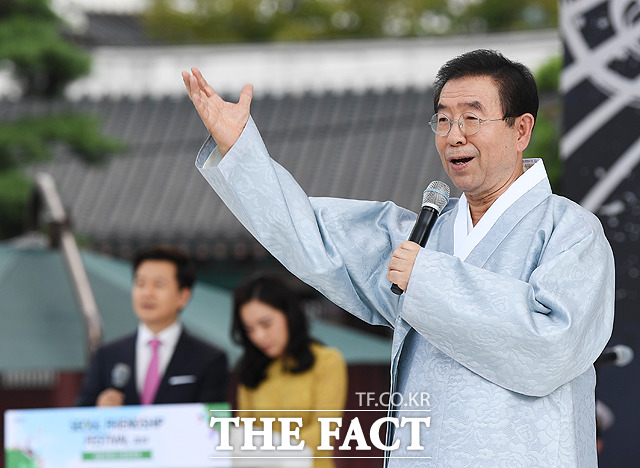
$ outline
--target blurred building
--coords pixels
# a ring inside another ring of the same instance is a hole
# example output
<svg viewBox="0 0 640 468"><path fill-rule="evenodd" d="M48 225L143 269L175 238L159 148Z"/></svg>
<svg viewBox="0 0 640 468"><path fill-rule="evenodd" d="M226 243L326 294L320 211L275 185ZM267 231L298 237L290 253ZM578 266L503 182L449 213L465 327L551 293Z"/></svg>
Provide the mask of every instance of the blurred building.
<svg viewBox="0 0 640 468"><path fill-rule="evenodd" d="M89 249L127 260L139 248L160 242L181 245L199 261L204 280L230 289L247 273L259 269L283 271L282 267L258 244L222 203L194 167L195 155L208 134L188 99L180 73L197 65L222 97L235 101L244 83L251 82L256 90L251 112L274 159L290 171L309 195L393 201L398 205L418 211L423 189L433 180L449 181L442 168L428 123L433 111L431 84L440 65L455 55L479 47L497 49L535 69L560 52L560 41L556 31L529 32L455 37L329 41L310 43L276 43L175 46L153 43L146 38L138 15L146 2L103 2L96 0L57 0L53 5L74 26L72 38L89 49L93 61L92 74L69 85L64 100L45 102L11 100L12 84L0 81L4 120L51 111L71 110L98 116L105 133L126 143L126 150L99 167L76 160L65 148L58 148L55 160L36 169L52 173L76 234ZM360 326L361 322L345 314L304 284L294 281L294 285L308 302L312 313Z"/></svg>
<svg viewBox="0 0 640 468"><path fill-rule="evenodd" d="M441 166L427 122L433 112L431 83L439 66L452 56L478 47L495 48L535 69L560 51L560 41L555 31L439 38L345 41L311 43L171 46L146 39L138 17L145 1L56 0L53 5L73 26L72 38L92 52L93 72L70 86L64 99L55 102L13 101L14 86L6 76L0 77L0 97L4 120L56 110L79 111L99 117L104 132L126 143L126 150L101 166L87 165L74 158L66 148L56 148L56 160L36 168L51 173L56 181L76 235L90 250L127 260L138 248L157 243L171 243L187 248L199 261L203 280L231 289L242 276L257 269L284 271L231 214L194 168L195 155L207 134L184 90L180 72L197 65L221 95L234 101L244 83L252 82L256 90L251 112L273 157L292 173L309 195L392 201L409 209L419 210L423 189L433 180L449 181ZM28 387L35 392L30 404L38 406L62 406L70 404L81 374L15 370L2 374L3 399L9 407L25 407L19 397ZM330 318L386 336L387 332L365 326L319 296L311 288L293 280L311 315ZM373 366L350 366L350 400L356 391L387 391L388 364Z"/></svg>

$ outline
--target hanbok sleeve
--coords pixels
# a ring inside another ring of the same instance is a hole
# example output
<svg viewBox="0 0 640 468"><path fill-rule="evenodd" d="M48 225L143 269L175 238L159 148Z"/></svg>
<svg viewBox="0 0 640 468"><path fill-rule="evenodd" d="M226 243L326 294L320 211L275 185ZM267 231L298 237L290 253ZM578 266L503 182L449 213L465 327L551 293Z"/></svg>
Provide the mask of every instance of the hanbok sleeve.
<svg viewBox="0 0 640 468"><path fill-rule="evenodd" d="M209 161L216 144L209 138L199 153L196 164L201 173L233 213L257 240L292 273L315 288L339 306L372 324L393 326L398 306L398 297L389 292L390 283L386 280L387 265L395 248L407 237L417 215L390 202L377 202L323 198L309 198L291 175L281 166L270 158L253 120L250 119L238 141L217 165Z"/></svg>

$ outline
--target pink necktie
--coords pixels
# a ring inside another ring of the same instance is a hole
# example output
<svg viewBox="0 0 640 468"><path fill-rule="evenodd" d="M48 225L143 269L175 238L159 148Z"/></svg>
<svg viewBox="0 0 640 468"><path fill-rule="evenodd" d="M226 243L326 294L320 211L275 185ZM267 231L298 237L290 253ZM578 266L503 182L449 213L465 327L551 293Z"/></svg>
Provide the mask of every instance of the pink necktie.
<svg viewBox="0 0 640 468"><path fill-rule="evenodd" d="M159 358L158 351L161 341L156 338L154 338L148 342L152 349L152 355L147 372L141 397L141 403L144 405L148 405L153 403L161 379L159 372Z"/></svg>

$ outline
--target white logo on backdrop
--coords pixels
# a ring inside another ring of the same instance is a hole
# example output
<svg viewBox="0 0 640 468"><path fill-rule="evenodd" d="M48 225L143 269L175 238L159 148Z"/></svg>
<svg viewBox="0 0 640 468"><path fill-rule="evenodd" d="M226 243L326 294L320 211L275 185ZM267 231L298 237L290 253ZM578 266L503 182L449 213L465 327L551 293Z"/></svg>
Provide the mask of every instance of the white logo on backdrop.
<svg viewBox="0 0 640 468"><path fill-rule="evenodd" d="M562 71L561 88L564 93L587 79L609 97L593 111L587 114L562 137L561 154L564 159L571 157L582 144L623 109L630 106L640 108L640 2L636 0L562 0L561 5L561 31L565 46L575 61ZM581 205L593 212L597 211L616 188L640 161L640 138L638 138L611 166L581 201ZM601 33L603 40L592 46L594 33Z"/></svg>

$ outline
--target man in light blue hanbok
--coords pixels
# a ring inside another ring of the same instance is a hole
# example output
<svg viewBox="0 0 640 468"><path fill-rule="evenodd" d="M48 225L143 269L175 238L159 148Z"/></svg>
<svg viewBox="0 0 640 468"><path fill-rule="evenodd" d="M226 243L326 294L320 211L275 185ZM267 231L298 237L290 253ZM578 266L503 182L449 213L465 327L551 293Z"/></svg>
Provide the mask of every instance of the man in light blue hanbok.
<svg viewBox="0 0 640 468"><path fill-rule="evenodd" d="M592 364L607 343L612 329L614 302L614 268L612 252L596 217L567 199L552 194L542 160L523 160L523 151L528 145L538 108L537 86L528 68L493 51L478 50L454 58L442 67L436 78L432 127L444 169L464 195L448 202L436 222L425 248L407 240L417 215L391 203L308 197L288 172L270 158L249 112L253 87L244 86L237 104L222 101L196 68L182 74L189 94L211 136L197 156L196 166L238 219L285 267L341 307L369 323L394 327L390 388L397 404L390 408L392 415L430 418L414 445L410 426L391 425L386 445L399 447L388 452L390 467L597 467L594 400L595 372ZM390 291L393 282L406 292L399 297ZM414 398L429 393L428 401Z"/></svg>

